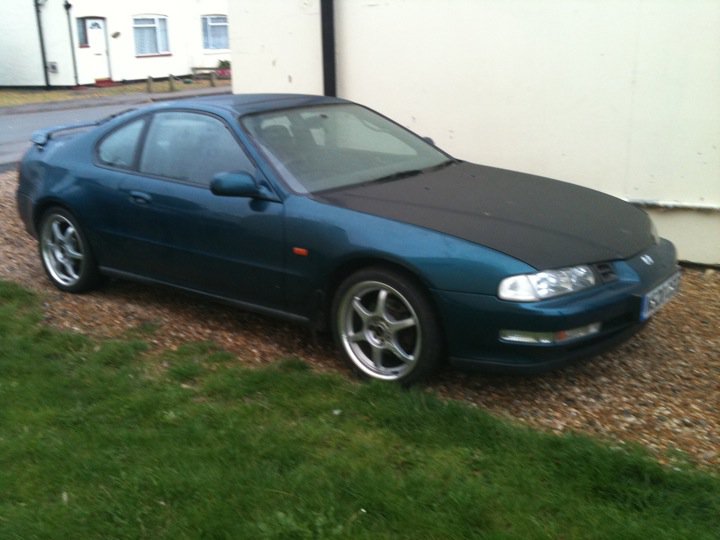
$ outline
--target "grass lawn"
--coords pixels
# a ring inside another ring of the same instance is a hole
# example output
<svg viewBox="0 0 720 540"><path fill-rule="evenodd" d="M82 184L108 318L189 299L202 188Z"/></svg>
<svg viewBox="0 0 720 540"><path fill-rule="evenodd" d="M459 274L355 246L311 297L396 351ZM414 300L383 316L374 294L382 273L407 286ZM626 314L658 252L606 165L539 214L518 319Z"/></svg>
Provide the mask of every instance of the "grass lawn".
<svg viewBox="0 0 720 540"><path fill-rule="evenodd" d="M354 383L341 377L315 374L298 359L279 359L272 368L246 369L235 358L210 344L196 344L160 355L148 353L143 328L121 341L99 341L51 330L42 324L38 298L12 284L0 283L0 539L175 538L558 538L717 539L720 534L720 478L703 471L665 469L635 450L613 449L582 437L543 434L493 418L478 410L453 402L444 402L420 390L404 391L391 385Z"/></svg>
<svg viewBox="0 0 720 540"><path fill-rule="evenodd" d="M0 107L9 106L15 106L47 102L64 101L79 99L91 99L117 95L146 93L147 87L145 82L121 84L108 87L83 86L75 88L29 89L0 88ZM188 90L208 87L211 83L207 80L198 80L187 84L181 81L175 82L175 89L180 90ZM158 80L153 82L153 93L170 92L168 80ZM230 86L230 80L216 80L217 86Z"/></svg>

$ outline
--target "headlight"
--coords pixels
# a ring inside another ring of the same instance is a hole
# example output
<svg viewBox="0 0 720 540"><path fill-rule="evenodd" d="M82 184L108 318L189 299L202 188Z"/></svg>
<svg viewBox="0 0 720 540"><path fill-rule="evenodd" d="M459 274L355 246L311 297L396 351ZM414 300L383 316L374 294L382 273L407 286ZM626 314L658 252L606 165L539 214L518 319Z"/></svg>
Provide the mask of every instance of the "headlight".
<svg viewBox="0 0 720 540"><path fill-rule="evenodd" d="M575 267L544 271L538 273L514 276L505 279L500 283L498 294L501 299L505 300L521 302L536 301L574 292L596 285L596 278L590 266L581 265Z"/></svg>

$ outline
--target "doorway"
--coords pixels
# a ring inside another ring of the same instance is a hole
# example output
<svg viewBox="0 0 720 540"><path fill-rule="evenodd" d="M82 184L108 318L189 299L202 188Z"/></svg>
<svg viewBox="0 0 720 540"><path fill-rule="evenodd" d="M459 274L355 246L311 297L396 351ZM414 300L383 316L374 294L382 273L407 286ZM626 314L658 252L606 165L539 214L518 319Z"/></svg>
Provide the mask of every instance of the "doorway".
<svg viewBox="0 0 720 540"><path fill-rule="evenodd" d="M82 64L81 68L86 77L96 81L103 80L110 80L112 76L110 67L108 45L108 41L105 18L96 17L84 17L77 19L78 27L78 42L79 46L82 51L79 56L79 60Z"/></svg>

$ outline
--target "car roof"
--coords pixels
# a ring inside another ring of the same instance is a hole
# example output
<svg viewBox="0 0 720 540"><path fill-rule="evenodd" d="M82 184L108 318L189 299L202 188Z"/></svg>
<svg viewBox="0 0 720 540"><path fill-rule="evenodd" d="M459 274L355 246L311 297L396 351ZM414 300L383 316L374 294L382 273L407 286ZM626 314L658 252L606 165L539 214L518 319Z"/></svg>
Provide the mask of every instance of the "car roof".
<svg viewBox="0 0 720 540"><path fill-rule="evenodd" d="M220 109L240 115L304 106L312 106L341 103L351 103L340 98L305 94L228 94L184 99L165 103L161 106L171 107L184 106L196 107L204 109Z"/></svg>

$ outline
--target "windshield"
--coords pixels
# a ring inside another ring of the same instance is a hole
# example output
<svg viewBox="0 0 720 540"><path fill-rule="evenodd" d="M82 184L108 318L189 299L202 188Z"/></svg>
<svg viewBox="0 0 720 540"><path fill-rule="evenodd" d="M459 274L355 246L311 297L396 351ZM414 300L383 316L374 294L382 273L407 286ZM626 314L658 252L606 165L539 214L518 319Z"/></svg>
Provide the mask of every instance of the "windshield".
<svg viewBox="0 0 720 540"><path fill-rule="evenodd" d="M291 188L296 191L312 193L375 181L386 180L417 173L453 161L449 157L419 137L381 116L361 106L350 104L329 105L274 111L242 117L242 123L260 145Z"/></svg>

